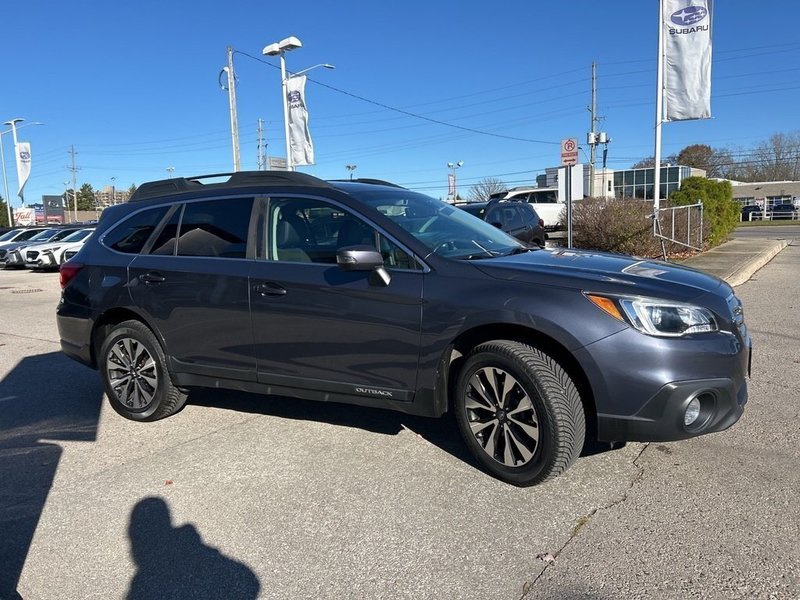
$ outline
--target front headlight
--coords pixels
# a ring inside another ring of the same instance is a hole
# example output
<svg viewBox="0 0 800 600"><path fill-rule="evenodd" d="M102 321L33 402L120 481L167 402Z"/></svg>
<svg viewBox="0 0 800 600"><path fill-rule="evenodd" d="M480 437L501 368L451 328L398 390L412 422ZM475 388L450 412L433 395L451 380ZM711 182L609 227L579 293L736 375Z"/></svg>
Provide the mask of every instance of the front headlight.
<svg viewBox="0 0 800 600"><path fill-rule="evenodd" d="M677 337L698 333L716 332L720 329L711 311L702 307L681 303L651 298L635 297L621 297L603 296L586 293L586 297L596 305L610 315L629 324L644 334L662 337Z"/></svg>

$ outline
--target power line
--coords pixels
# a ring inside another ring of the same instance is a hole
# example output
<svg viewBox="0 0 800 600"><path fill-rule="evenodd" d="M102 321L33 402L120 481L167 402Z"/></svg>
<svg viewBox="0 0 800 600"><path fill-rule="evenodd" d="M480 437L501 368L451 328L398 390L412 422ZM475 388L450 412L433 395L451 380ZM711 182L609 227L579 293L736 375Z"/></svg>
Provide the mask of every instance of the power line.
<svg viewBox="0 0 800 600"><path fill-rule="evenodd" d="M516 141L553 145L559 145L559 142L524 138L485 131L462 126L435 119L422 115L401 109L373 100L364 97L309 78L306 78L316 84L331 90L376 106L411 117L427 121L436 124L465 131L476 134L483 135ZM260 63L275 67L275 65L251 55L241 51L236 51Z"/></svg>

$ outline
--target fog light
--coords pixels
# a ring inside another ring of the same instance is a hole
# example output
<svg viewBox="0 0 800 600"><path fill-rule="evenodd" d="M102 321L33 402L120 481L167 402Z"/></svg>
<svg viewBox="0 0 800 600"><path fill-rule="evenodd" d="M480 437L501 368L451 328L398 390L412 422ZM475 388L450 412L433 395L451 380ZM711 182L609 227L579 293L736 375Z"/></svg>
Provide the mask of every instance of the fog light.
<svg viewBox="0 0 800 600"><path fill-rule="evenodd" d="M686 427L691 426L698 418L700 414L701 408L701 404L699 399L695 396L689 403L686 409L684 417L684 423Z"/></svg>

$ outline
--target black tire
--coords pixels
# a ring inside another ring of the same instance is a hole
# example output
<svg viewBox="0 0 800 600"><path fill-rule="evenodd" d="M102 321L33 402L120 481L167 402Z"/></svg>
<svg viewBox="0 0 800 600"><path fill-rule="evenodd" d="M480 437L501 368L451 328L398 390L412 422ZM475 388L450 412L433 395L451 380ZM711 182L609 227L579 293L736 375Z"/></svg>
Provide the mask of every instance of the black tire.
<svg viewBox="0 0 800 600"><path fill-rule="evenodd" d="M136 421L155 421L169 416L183 408L187 394L173 385L161 345L151 331L139 321L129 320L114 326L103 341L97 361L107 396L113 409L125 418Z"/></svg>
<svg viewBox="0 0 800 600"><path fill-rule="evenodd" d="M453 399L454 411L461 435L471 452L490 474L504 481L520 486L535 485L564 472L578 456L584 444L586 424L583 406L576 386L565 370L548 354L527 344L506 340L497 340L478 345L467 357L459 373Z"/></svg>

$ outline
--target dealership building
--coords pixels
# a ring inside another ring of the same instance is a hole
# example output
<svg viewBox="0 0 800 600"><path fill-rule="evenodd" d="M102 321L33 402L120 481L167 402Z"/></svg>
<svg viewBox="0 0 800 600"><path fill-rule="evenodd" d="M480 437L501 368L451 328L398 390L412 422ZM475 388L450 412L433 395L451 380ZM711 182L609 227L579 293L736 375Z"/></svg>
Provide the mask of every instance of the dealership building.
<svg viewBox="0 0 800 600"><path fill-rule="evenodd" d="M800 207L800 181L775 181L746 183L735 181L731 181L734 199L740 202L743 206L755 204L762 206L766 200L767 209L777 204L793 204Z"/></svg>

